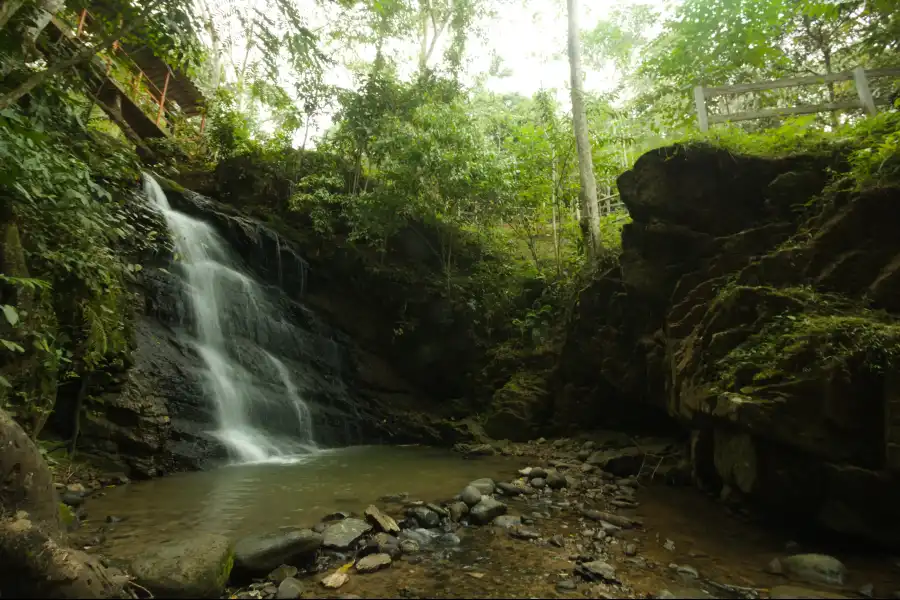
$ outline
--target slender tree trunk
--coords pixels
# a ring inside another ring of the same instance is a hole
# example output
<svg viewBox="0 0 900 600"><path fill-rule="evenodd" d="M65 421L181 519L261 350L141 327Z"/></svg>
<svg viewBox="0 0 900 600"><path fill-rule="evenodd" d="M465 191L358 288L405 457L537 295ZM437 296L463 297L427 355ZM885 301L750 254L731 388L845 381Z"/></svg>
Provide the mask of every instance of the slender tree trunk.
<svg viewBox="0 0 900 600"><path fill-rule="evenodd" d="M578 34L578 0L567 0L568 10L568 49L571 77L571 90L573 121L578 157L581 188L580 196L581 212L581 226L585 242L586 253L589 260L593 261L600 250L600 223L597 204L596 180L593 171L592 158L583 90L580 49Z"/></svg>
<svg viewBox="0 0 900 600"><path fill-rule="evenodd" d="M16 88L0 97L0 110L6 109L56 74L91 59L99 52L109 47L118 39L126 35L143 23L155 7L161 4L162 0L155 0L147 5L140 15L130 21L116 32L103 39L97 44L93 46L87 46L68 59L60 60L52 64L45 70L35 73Z"/></svg>

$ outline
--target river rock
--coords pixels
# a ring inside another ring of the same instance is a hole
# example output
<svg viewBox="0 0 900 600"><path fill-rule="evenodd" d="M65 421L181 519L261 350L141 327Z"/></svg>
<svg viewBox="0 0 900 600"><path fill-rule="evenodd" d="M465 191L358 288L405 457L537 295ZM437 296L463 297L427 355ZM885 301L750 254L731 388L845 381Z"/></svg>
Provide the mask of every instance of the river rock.
<svg viewBox="0 0 900 600"><path fill-rule="evenodd" d="M518 485L512 483L502 482L498 482L496 485L497 489L505 495L512 496L517 496L525 493L525 489Z"/></svg>
<svg viewBox="0 0 900 600"><path fill-rule="evenodd" d="M482 478L471 482L469 485L475 488L483 495L489 495L494 493L495 489L495 483L492 479L488 478Z"/></svg>
<svg viewBox="0 0 900 600"><path fill-rule="evenodd" d="M604 561L597 560L595 561L587 562L577 566L575 570L579 574L586 579L590 581L601 580L611 582L617 582L616 569Z"/></svg>
<svg viewBox="0 0 900 600"><path fill-rule="evenodd" d="M521 540L534 540L540 538L540 534L536 531L530 528L521 525L517 525L509 528L509 536Z"/></svg>
<svg viewBox="0 0 900 600"><path fill-rule="evenodd" d="M358 572L363 573L367 573L376 571L390 565L392 561L391 557L385 553L379 553L367 556L358 560L355 567Z"/></svg>
<svg viewBox="0 0 900 600"><path fill-rule="evenodd" d="M475 505L480 501L483 494L481 490L475 486L469 484L462 492L460 496L462 501L468 506L471 507ZM493 485L491 491L487 493L492 493L493 489Z"/></svg>
<svg viewBox="0 0 900 600"><path fill-rule="evenodd" d="M158 597L173 597L218 598L222 593L230 574L234 558L234 551L229 540L221 535L196 533L188 540L163 544L150 548L138 559L131 563L131 571L137 582Z"/></svg>
<svg viewBox="0 0 900 600"><path fill-rule="evenodd" d="M277 567L283 564L287 564L300 557L309 555L322 546L323 540L322 535L308 529L280 531L247 537L240 539L235 546L235 568L244 571L255 574L262 574L270 572Z"/></svg>
<svg viewBox="0 0 900 600"><path fill-rule="evenodd" d="M472 508L470 512L470 516L475 523L483 525L488 523L498 516L506 513L507 509L506 505L490 497L484 496L481 501Z"/></svg>
<svg viewBox="0 0 900 600"><path fill-rule="evenodd" d="M463 501L458 501L449 505L448 510L449 508L450 517L451 521L456 522L460 521L469 511L469 506Z"/></svg>
<svg viewBox="0 0 900 600"><path fill-rule="evenodd" d="M840 600L848 598L846 596L819 590L813 590L797 586L789 585L781 585L770 588L769 597L773 600L805 599L826 600Z"/></svg>
<svg viewBox="0 0 900 600"><path fill-rule="evenodd" d="M301 598L304 591L304 586L300 581L293 577L286 577L279 585L276 592L276 598L280 600L287 600Z"/></svg>
<svg viewBox="0 0 900 600"><path fill-rule="evenodd" d="M521 525L521 519L519 516L509 515L502 515L497 517L492 521L492 525L505 529L509 529L513 527Z"/></svg>
<svg viewBox="0 0 900 600"><path fill-rule="evenodd" d="M642 524L642 522L638 519L632 519L622 516L602 511L590 509L585 509L581 511L583 516L589 519L597 521L605 521L623 529L633 528Z"/></svg>
<svg viewBox="0 0 900 600"><path fill-rule="evenodd" d="M528 475L529 479L542 478L546 478L548 474L546 469L539 467L531 469Z"/></svg>
<svg viewBox="0 0 900 600"><path fill-rule="evenodd" d="M530 481L530 485L535 488L537 489L541 489L545 487L546 485L546 480L543 478L535 478Z"/></svg>
<svg viewBox="0 0 900 600"><path fill-rule="evenodd" d="M349 576L345 572L338 570L321 579L321 584L325 587L331 589L335 589L339 588L349 580Z"/></svg>
<svg viewBox="0 0 900 600"><path fill-rule="evenodd" d="M433 503L428 503L424 506L430 510L437 514L440 518L445 518L450 516L449 511L445 508Z"/></svg>
<svg viewBox="0 0 900 600"><path fill-rule="evenodd" d="M420 548L420 544L416 540L412 539L405 539L400 542L400 551L404 554L415 554L419 552Z"/></svg>
<svg viewBox="0 0 900 600"><path fill-rule="evenodd" d="M394 519L384 513L374 505L370 505L364 512L366 519L381 531L388 533L400 533L400 528Z"/></svg>
<svg viewBox="0 0 900 600"><path fill-rule="evenodd" d="M59 496L61 501L68 506L75 507L81 506L84 502L84 498L82 494L75 493L70 491L66 491Z"/></svg>
<svg viewBox="0 0 900 600"><path fill-rule="evenodd" d="M438 534L436 534L426 529L420 528L416 528L414 529L407 529L402 531L400 535L400 540L414 540L420 547L430 545Z"/></svg>
<svg viewBox="0 0 900 600"><path fill-rule="evenodd" d="M567 478L557 471L553 470L548 473L546 479L546 485L552 489L562 489L568 485Z"/></svg>
<svg viewBox="0 0 900 600"><path fill-rule="evenodd" d="M349 549L357 540L372 529L371 525L357 518L348 518L331 525L324 531L324 547L342 550Z"/></svg>
<svg viewBox="0 0 900 600"><path fill-rule="evenodd" d="M416 521L422 528L428 528L437 527L440 523L440 518L438 514L424 506L419 506L408 509L408 515Z"/></svg>
<svg viewBox="0 0 900 600"><path fill-rule="evenodd" d="M821 554L801 554L779 559L773 559L768 566L768 571L772 573L783 574L790 578L814 584L843 585L847 571L845 566L836 558Z"/></svg>
<svg viewBox="0 0 900 600"><path fill-rule="evenodd" d="M461 541L460 537L453 533L448 532L440 535L435 538L435 543L439 545L447 547L451 547L460 545Z"/></svg>
<svg viewBox="0 0 900 600"><path fill-rule="evenodd" d="M297 567L283 564L268 574L267 579L278 585L287 578L296 576L298 572Z"/></svg>

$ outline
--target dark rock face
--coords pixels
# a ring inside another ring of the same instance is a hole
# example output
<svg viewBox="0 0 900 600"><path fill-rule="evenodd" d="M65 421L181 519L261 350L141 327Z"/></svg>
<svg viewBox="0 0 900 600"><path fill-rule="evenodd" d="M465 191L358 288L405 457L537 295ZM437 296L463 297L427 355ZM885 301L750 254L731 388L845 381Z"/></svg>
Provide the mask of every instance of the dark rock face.
<svg viewBox="0 0 900 600"><path fill-rule="evenodd" d="M564 428L575 418L582 424L674 419L691 431L694 479L714 489L724 485L787 519L815 522L840 531L900 546L897 514L900 496L900 433L897 354L900 336L895 314L900 242L891 224L900 221L900 188L840 192L813 202L826 183L826 168L841 168L840 156L819 156L772 160L736 156L714 148L678 146L647 153L619 181L620 193L634 220L623 232L620 267L596 277L578 299L555 382L554 420Z"/></svg>
<svg viewBox="0 0 900 600"><path fill-rule="evenodd" d="M308 305L314 278L298 248L273 230L193 192L166 191L171 204L179 210L208 222L226 239L243 262L243 268L262 282L268 301L286 318L276 323L262 318L242 326L240 336L254 341L284 364L299 394L310 407L316 441L327 446L386 441L407 442L466 440L465 432L435 426L437 420L411 411L423 405L422 394L403 380L381 358L360 348L348 334L325 320ZM136 477L152 477L176 470L195 469L226 458L221 443L210 434L217 427L214 406L205 392L202 361L193 347L180 341L179 330L193 326L191 310L176 274L178 264L163 256L154 264L146 264L140 279L140 300L134 311L134 350L130 365L117 372L105 373L93 383L87 416L83 419L79 447L113 462ZM241 350L241 363L258 378L257 386L271 398L284 394L283 384L270 359ZM272 423L295 423L293 414L266 419Z"/></svg>

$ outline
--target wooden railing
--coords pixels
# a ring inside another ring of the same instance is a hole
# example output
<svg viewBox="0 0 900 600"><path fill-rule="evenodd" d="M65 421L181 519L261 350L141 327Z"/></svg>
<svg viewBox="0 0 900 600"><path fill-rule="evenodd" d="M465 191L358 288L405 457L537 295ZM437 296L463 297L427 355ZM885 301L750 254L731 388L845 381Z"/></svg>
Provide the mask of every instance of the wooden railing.
<svg viewBox="0 0 900 600"><path fill-rule="evenodd" d="M869 80L884 77L900 77L900 68L887 68L864 70L861 66L851 71L831 74L789 78L772 81L716 87L698 86L694 88L694 97L699 127L706 132L711 124L781 116L788 116L842 110L864 109L867 115L877 115L877 106L891 104L888 98L874 98L869 87ZM707 100L719 96L730 95L783 88L833 83L853 80L858 98L853 100L779 108L772 108L729 114L709 115L707 108Z"/></svg>

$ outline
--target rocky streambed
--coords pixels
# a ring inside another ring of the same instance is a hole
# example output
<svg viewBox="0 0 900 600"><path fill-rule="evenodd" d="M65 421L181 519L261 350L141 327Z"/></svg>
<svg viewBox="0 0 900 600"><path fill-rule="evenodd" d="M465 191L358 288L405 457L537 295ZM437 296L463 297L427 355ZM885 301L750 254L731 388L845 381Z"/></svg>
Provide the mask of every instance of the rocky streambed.
<svg viewBox="0 0 900 600"><path fill-rule="evenodd" d="M395 492L357 500L355 507L332 512L311 523L277 524L242 535L220 533L235 528L226 523L179 537L175 534L162 543L143 543L138 532L128 533L130 520L96 519L109 536L115 527L132 548L126 560L120 555L124 544L94 547L138 585L159 597L190 595L235 598L368 597L636 597L782 598L895 597L900 589L900 559L871 547L835 543L757 521L747 510L703 495L687 485L679 444L662 440L637 439L638 445L624 445L619 434L595 435L593 439L538 441L483 449L463 448L470 456L495 452L508 455L455 460L464 470L453 474L431 456L415 468L437 469L450 485L481 469L484 475L457 485L458 493L429 497L421 486L413 493ZM90 518L76 535L79 540L96 533ZM411 484L425 472L411 470L404 475ZM95 513L90 498L83 506Z"/></svg>

